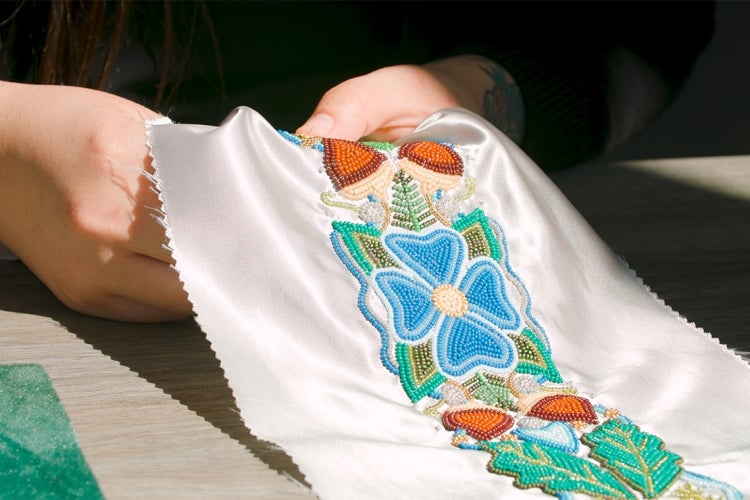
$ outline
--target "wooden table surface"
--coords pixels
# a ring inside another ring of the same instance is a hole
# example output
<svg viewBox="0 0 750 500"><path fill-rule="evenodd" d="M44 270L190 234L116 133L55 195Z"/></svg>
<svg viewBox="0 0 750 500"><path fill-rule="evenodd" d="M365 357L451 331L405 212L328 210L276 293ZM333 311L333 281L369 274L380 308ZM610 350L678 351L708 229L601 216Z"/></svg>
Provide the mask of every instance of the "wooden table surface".
<svg viewBox="0 0 750 500"><path fill-rule="evenodd" d="M20 262L0 262L0 363L37 363L44 366L69 416L83 452L107 499L141 498L249 498L284 499L314 498L291 459L271 444L258 440L244 427L218 363L202 332L192 321L149 325L120 323L82 316L63 307ZM556 183L608 244L627 261L648 286L677 311L736 350L750 351L750 206L750 156L639 161L625 164L590 164L551 175Z"/></svg>
<svg viewBox="0 0 750 500"><path fill-rule="evenodd" d="M736 350L750 353L750 155L640 161L607 164L589 164L553 175L556 183L607 244L624 259L649 288L677 312Z"/></svg>

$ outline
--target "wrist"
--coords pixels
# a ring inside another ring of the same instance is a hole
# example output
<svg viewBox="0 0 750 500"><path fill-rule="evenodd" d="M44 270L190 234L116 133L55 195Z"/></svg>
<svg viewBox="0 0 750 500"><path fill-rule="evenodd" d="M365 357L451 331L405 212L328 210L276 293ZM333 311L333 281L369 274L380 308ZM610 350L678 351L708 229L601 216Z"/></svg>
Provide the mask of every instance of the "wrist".
<svg viewBox="0 0 750 500"><path fill-rule="evenodd" d="M32 153L36 147L35 143L46 118L39 113L51 111L49 107L38 107L41 97L39 90L42 86L38 85L0 81L0 107L3 111L0 115L0 170L6 173L11 169L30 162L33 157Z"/></svg>
<svg viewBox="0 0 750 500"><path fill-rule="evenodd" d="M424 68L436 76L456 98L461 106L485 118L518 144L522 141L525 121L522 95L512 75L496 62L478 55L461 55L424 64Z"/></svg>
<svg viewBox="0 0 750 500"><path fill-rule="evenodd" d="M5 172L9 166L15 150L17 150L14 144L17 138L17 133L13 123L15 113L14 108L14 104L18 99L18 94L19 84L4 81L0 81L0 107L3 111L0 115L0 128L3 132L0 136L0 172Z"/></svg>
<svg viewBox="0 0 750 500"><path fill-rule="evenodd" d="M13 206L17 204L17 196L20 189L18 185L18 166L22 160L18 157L20 150L18 143L19 133L15 122L16 110L16 104L20 97L18 93L21 85L0 80L0 107L3 111L0 115L0 160L0 259L8 253L3 251L8 242L9 237L8 232L12 226L12 220L14 216Z"/></svg>

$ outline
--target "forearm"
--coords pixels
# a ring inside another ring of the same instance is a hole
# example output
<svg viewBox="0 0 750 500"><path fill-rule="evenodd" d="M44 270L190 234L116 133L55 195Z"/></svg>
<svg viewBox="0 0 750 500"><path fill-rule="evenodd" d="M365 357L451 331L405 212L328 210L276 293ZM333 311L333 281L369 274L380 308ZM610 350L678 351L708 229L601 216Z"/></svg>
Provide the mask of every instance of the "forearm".
<svg viewBox="0 0 750 500"><path fill-rule="evenodd" d="M7 82L0 80L0 109L4 109L0 116L0 175L0 245L8 246L11 232L18 223L14 222L20 204L24 203L24 197L19 196L21 190L22 162L22 148L19 142L20 133L16 110L22 89L21 85Z"/></svg>
<svg viewBox="0 0 750 500"><path fill-rule="evenodd" d="M0 175L4 175L8 169L12 158L17 152L18 148L16 142L18 135L17 131L15 105L20 97L19 92L22 88L20 84L12 83L0 80L0 107L3 111L0 115Z"/></svg>
<svg viewBox="0 0 750 500"><path fill-rule="evenodd" d="M476 55L462 55L427 63L423 67L437 77L453 95L461 106L482 116L519 144L523 137L525 120L522 95L512 75L498 64L487 58Z"/></svg>
<svg viewBox="0 0 750 500"><path fill-rule="evenodd" d="M40 238L41 226L44 222L37 215L66 209L55 205L55 194L63 182L70 180L71 174L61 169L57 171L57 165L64 161L66 150L70 146L76 126L76 116L72 113L61 114L56 112L57 107L70 107L70 97L61 92L62 87L0 82L0 106L3 111L0 117L0 215L0 242L20 256L22 247L32 247L34 243L30 238Z"/></svg>

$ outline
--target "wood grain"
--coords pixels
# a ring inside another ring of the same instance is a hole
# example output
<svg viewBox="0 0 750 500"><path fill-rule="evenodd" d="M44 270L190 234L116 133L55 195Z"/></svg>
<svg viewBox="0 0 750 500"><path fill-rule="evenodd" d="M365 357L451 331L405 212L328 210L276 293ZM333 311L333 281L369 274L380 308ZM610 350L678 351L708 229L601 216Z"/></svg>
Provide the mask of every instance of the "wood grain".
<svg viewBox="0 0 750 500"><path fill-rule="evenodd" d="M203 334L192 321L151 325L119 323L79 315L62 306L21 262L0 262L0 363L38 363L44 366L73 425L81 448L107 499L245 498L286 499L316 498L302 483L304 479L288 456L271 444L258 440L243 425L218 363Z"/></svg>

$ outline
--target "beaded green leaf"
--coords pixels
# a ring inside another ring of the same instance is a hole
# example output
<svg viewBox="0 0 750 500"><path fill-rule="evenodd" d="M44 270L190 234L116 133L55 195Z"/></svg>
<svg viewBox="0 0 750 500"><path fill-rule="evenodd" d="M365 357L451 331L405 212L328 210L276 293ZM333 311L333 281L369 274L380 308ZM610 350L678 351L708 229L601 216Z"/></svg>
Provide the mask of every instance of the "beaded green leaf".
<svg viewBox="0 0 750 500"><path fill-rule="evenodd" d="M486 377L481 373L477 373L477 383L473 385L472 396L490 405L496 405L508 409L516 409L514 397L511 392L506 386L502 384L502 379L498 382L494 380L494 377Z"/></svg>
<svg viewBox="0 0 750 500"><path fill-rule="evenodd" d="M611 419L582 437L582 441L592 448L591 457L599 461L648 498L653 498L658 496L670 487L682 470L682 459L679 455L664 449L664 442L656 436L642 431L637 425L615 419Z"/></svg>
<svg viewBox="0 0 750 500"><path fill-rule="evenodd" d="M506 441L498 442L482 442L483 447L494 456L487 467L491 472L515 477L514 485L521 489L539 488L547 494L552 495L569 492L579 493L596 497L631 499L637 498L613 473L593 462L555 448L538 443Z"/></svg>
<svg viewBox="0 0 750 500"><path fill-rule="evenodd" d="M547 380L559 383L563 382L563 379L556 367L547 348L529 328L524 328L520 335L509 334L509 336L516 346L519 357L519 361L516 372L536 375L543 375Z"/></svg>
<svg viewBox="0 0 750 500"><path fill-rule="evenodd" d="M392 143L388 142L376 141L361 141L361 143L367 146L377 149L385 151L389 151L394 150L396 146Z"/></svg>
<svg viewBox="0 0 750 500"><path fill-rule="evenodd" d="M502 252L501 247L485 213L480 209L475 209L469 214L454 223L453 228L462 233L467 243L470 259L480 256L487 256L499 262L502 256Z"/></svg>
<svg viewBox="0 0 750 500"><path fill-rule="evenodd" d="M399 367L399 374L403 388L413 403L428 395L446 380L437 370L432 357L431 341L428 342L414 346L401 343L396 344L396 355Z"/></svg>
<svg viewBox="0 0 750 500"><path fill-rule="evenodd" d="M339 233L350 254L362 270L368 275L376 268L397 267L397 265L391 258L385 249L380 239L381 232L376 228L371 226L349 222L341 221L334 221L332 225L335 231Z"/></svg>
<svg viewBox="0 0 750 500"><path fill-rule="evenodd" d="M391 207L392 211L392 225L417 232L435 223L436 221L429 208L418 186L409 175L400 169L394 177L393 191L394 191Z"/></svg>

